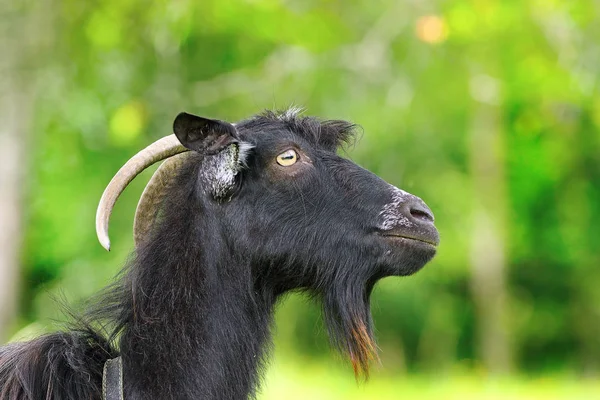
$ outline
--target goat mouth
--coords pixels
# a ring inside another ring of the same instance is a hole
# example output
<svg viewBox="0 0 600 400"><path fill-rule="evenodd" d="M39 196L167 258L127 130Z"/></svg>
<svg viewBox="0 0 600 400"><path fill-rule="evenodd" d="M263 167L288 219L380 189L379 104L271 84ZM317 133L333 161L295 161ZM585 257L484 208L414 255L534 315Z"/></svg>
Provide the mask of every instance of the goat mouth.
<svg viewBox="0 0 600 400"><path fill-rule="evenodd" d="M435 248L437 248L439 241L434 239L420 236L404 234L382 234L381 236L392 239L401 240L412 242L419 242Z"/></svg>

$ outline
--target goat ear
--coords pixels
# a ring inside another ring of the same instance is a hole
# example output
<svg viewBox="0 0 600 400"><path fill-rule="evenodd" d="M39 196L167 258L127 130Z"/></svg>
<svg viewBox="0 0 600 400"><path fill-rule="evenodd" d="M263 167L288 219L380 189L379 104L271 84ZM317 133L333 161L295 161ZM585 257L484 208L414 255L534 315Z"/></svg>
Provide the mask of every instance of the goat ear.
<svg viewBox="0 0 600 400"><path fill-rule="evenodd" d="M224 121L209 119L182 112L175 119L173 126L173 131L183 146L206 155L211 155L216 154L231 144L238 142L237 131L233 125Z"/></svg>

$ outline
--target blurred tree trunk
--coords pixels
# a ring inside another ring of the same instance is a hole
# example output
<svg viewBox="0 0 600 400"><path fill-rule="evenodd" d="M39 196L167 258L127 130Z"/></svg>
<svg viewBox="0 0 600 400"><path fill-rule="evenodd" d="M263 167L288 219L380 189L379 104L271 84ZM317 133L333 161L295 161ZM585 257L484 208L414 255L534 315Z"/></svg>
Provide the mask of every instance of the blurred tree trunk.
<svg viewBox="0 0 600 400"><path fill-rule="evenodd" d="M478 103L474 106L469 141L469 160L473 186L473 200L470 261L471 265L471 289L476 308L477 349L479 358L488 372L496 375L509 373L512 365L512 350L509 335L507 303L505 237L507 198L504 169L504 143L499 113L497 81L486 75L476 75L471 80L471 91Z"/></svg>
<svg viewBox="0 0 600 400"><path fill-rule="evenodd" d="M1 2L0 7L0 14L4 16L0 25L0 46L2 53L0 60L0 132L0 315L0 342L5 340L17 317L20 274L20 260L23 231L22 221L25 172L28 168L27 155L25 151L32 108L32 83L35 77L32 73L32 59L41 62L36 39L41 37L40 29L47 24L39 24L41 18L47 18L40 10L40 3L16 2ZM30 13L35 5L36 13Z"/></svg>
<svg viewBox="0 0 600 400"><path fill-rule="evenodd" d="M23 159L24 137L24 118L16 108L21 96L8 82L12 78L3 73L2 81L0 85L0 120L4 122L0 126L0 219L2 226L0 230L0 341L4 340L17 314L19 278L19 261L22 233L22 199L23 175L21 171Z"/></svg>

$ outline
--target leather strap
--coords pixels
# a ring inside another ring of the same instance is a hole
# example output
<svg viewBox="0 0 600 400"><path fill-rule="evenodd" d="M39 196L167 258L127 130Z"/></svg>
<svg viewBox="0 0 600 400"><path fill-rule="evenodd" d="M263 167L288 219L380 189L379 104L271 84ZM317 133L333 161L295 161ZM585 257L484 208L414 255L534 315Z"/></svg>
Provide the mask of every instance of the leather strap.
<svg viewBox="0 0 600 400"><path fill-rule="evenodd" d="M124 400L123 389L123 375L122 360L120 356L116 358L107 360L104 365L103 373L102 392L102 396L103 400Z"/></svg>

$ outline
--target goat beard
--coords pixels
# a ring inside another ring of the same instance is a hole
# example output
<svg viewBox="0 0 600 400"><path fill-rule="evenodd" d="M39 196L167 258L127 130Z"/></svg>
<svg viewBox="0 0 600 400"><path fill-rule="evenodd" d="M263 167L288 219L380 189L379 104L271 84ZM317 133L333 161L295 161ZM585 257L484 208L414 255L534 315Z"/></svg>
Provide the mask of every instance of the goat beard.
<svg viewBox="0 0 600 400"><path fill-rule="evenodd" d="M367 380L369 376L369 366L374 361L379 362L376 345L373 335L373 326L370 308L370 295L374 285L374 280L362 279L357 275L338 280L324 293L323 304L325 321L331 342L334 348L348 356L351 362L357 381L362 379Z"/></svg>

